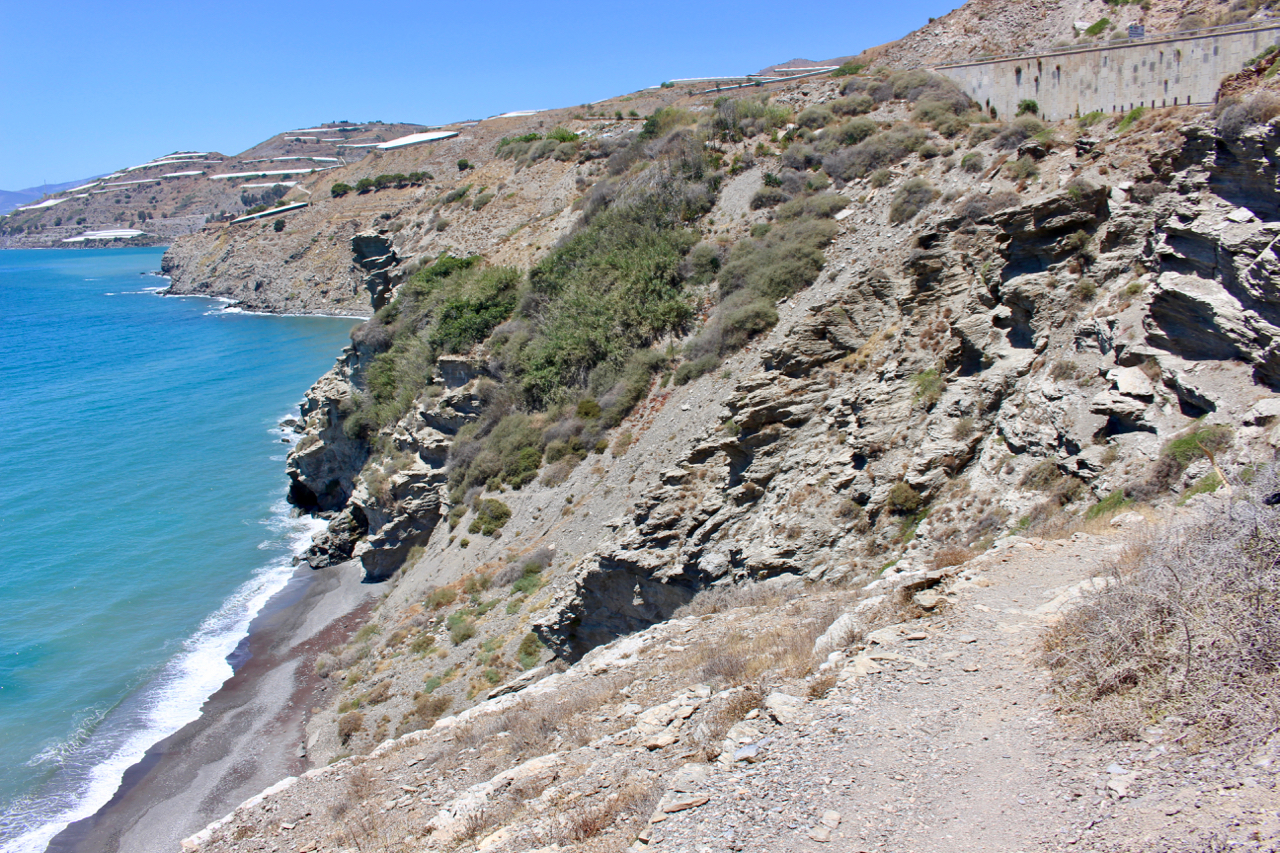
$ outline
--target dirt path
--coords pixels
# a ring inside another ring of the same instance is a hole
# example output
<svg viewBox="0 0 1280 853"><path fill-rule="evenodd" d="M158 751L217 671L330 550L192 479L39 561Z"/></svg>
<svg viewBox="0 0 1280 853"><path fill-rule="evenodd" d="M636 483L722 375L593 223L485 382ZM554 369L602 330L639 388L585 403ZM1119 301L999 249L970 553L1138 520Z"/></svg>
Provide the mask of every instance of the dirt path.
<svg viewBox="0 0 1280 853"><path fill-rule="evenodd" d="M1121 547L1116 541L1078 534L1071 540L1019 543L977 559L953 589L947 615L900 625L871 635L880 641L840 670L840 683L823 699L806 703L762 742L758 763L737 762L708 775L702 788L707 804L668 815L650 826L647 849L681 851L921 851L1158 850L1276 850L1278 803L1270 768L1235 769L1221 755L1186 759L1164 744L1165 733L1149 729L1149 744L1108 744L1072 737L1055 716L1046 672L1034 663L1039 634L1074 586L1098 574Z"/></svg>

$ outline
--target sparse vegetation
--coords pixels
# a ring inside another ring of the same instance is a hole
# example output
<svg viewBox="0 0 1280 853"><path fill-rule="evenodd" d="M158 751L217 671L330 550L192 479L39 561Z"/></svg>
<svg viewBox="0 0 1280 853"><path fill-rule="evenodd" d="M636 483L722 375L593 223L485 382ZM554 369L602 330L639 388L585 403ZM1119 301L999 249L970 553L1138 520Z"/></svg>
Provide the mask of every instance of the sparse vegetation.
<svg viewBox="0 0 1280 853"><path fill-rule="evenodd" d="M1264 502L1278 487L1273 467L1255 475L1252 484L1237 484L1243 496L1231 505L1205 506L1192 521L1151 538L1112 568L1110 583L1088 594L1082 604L1064 614L1045 640L1044 655L1066 705L1098 733L1134 738L1149 724L1190 725L1191 743L1260 742L1280 728L1280 715L1267 697L1275 695L1280 673L1280 609L1274 606L1275 589L1280 588L1280 512Z"/></svg>

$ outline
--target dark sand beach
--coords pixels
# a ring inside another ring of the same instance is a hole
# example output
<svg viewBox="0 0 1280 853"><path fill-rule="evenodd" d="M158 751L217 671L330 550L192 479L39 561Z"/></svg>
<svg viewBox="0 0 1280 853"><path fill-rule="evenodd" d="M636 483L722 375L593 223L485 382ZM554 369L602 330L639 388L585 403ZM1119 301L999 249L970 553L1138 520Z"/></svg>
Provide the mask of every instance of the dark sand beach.
<svg viewBox="0 0 1280 853"><path fill-rule="evenodd" d="M49 844L50 853L175 853L183 840L276 782L307 770L304 727L311 708L328 701L331 687L314 675L314 660L321 652L346 639L363 622L380 588L361 583L362 569L356 561L317 571L301 565L289 583L252 622L249 635L232 657L236 672L205 704L200 718L149 749L145 757L127 771L115 797L95 815L70 825Z"/></svg>

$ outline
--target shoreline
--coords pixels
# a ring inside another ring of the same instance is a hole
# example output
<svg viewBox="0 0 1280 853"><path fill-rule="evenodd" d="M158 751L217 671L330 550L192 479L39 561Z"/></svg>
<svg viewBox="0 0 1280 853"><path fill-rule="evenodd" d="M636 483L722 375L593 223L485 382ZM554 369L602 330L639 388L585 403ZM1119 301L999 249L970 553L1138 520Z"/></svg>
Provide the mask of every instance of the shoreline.
<svg viewBox="0 0 1280 853"><path fill-rule="evenodd" d="M373 315L335 314L314 312L300 313L289 313L271 310L257 310L243 307L240 301L229 297L202 293L172 292L172 283L166 287L155 290L156 295L165 298L202 298L226 303L220 313L240 314L250 316L275 317L313 317L367 321ZM161 273L155 273L159 277L168 278L172 281L171 277Z"/></svg>
<svg viewBox="0 0 1280 853"><path fill-rule="evenodd" d="M318 571L299 564L285 587L273 596L251 623L248 634L231 655L235 673L204 704L199 718L156 744L126 772L113 798L93 815L68 825L49 842L48 853L173 853L187 837L233 811L241 803L284 778L307 770L305 727L313 708L326 702L335 687L314 675L314 658L353 633L373 606L378 586L361 583L363 572L357 560Z"/></svg>

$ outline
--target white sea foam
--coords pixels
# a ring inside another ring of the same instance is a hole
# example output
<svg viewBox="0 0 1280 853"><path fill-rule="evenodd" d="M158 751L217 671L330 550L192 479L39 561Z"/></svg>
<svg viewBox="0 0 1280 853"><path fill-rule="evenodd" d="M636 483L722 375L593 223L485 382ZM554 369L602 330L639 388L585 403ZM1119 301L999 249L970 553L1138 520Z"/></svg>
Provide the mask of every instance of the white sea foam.
<svg viewBox="0 0 1280 853"><path fill-rule="evenodd" d="M92 815L108 802L118 788L126 770L141 759L149 747L198 718L203 704L234 673L227 659L248 632L249 625L271 597L284 588L293 573L292 558L301 554L324 525L324 520L292 517L288 502L282 497L273 505L271 515L261 522L271 536L258 547L279 552L233 593L216 612L209 616L149 683L108 713L98 712L81 719L71 737L42 751L32 762L56 764L57 769L43 789L22 798L0 820L0 852L5 853L43 853L51 839L71 823Z"/></svg>

